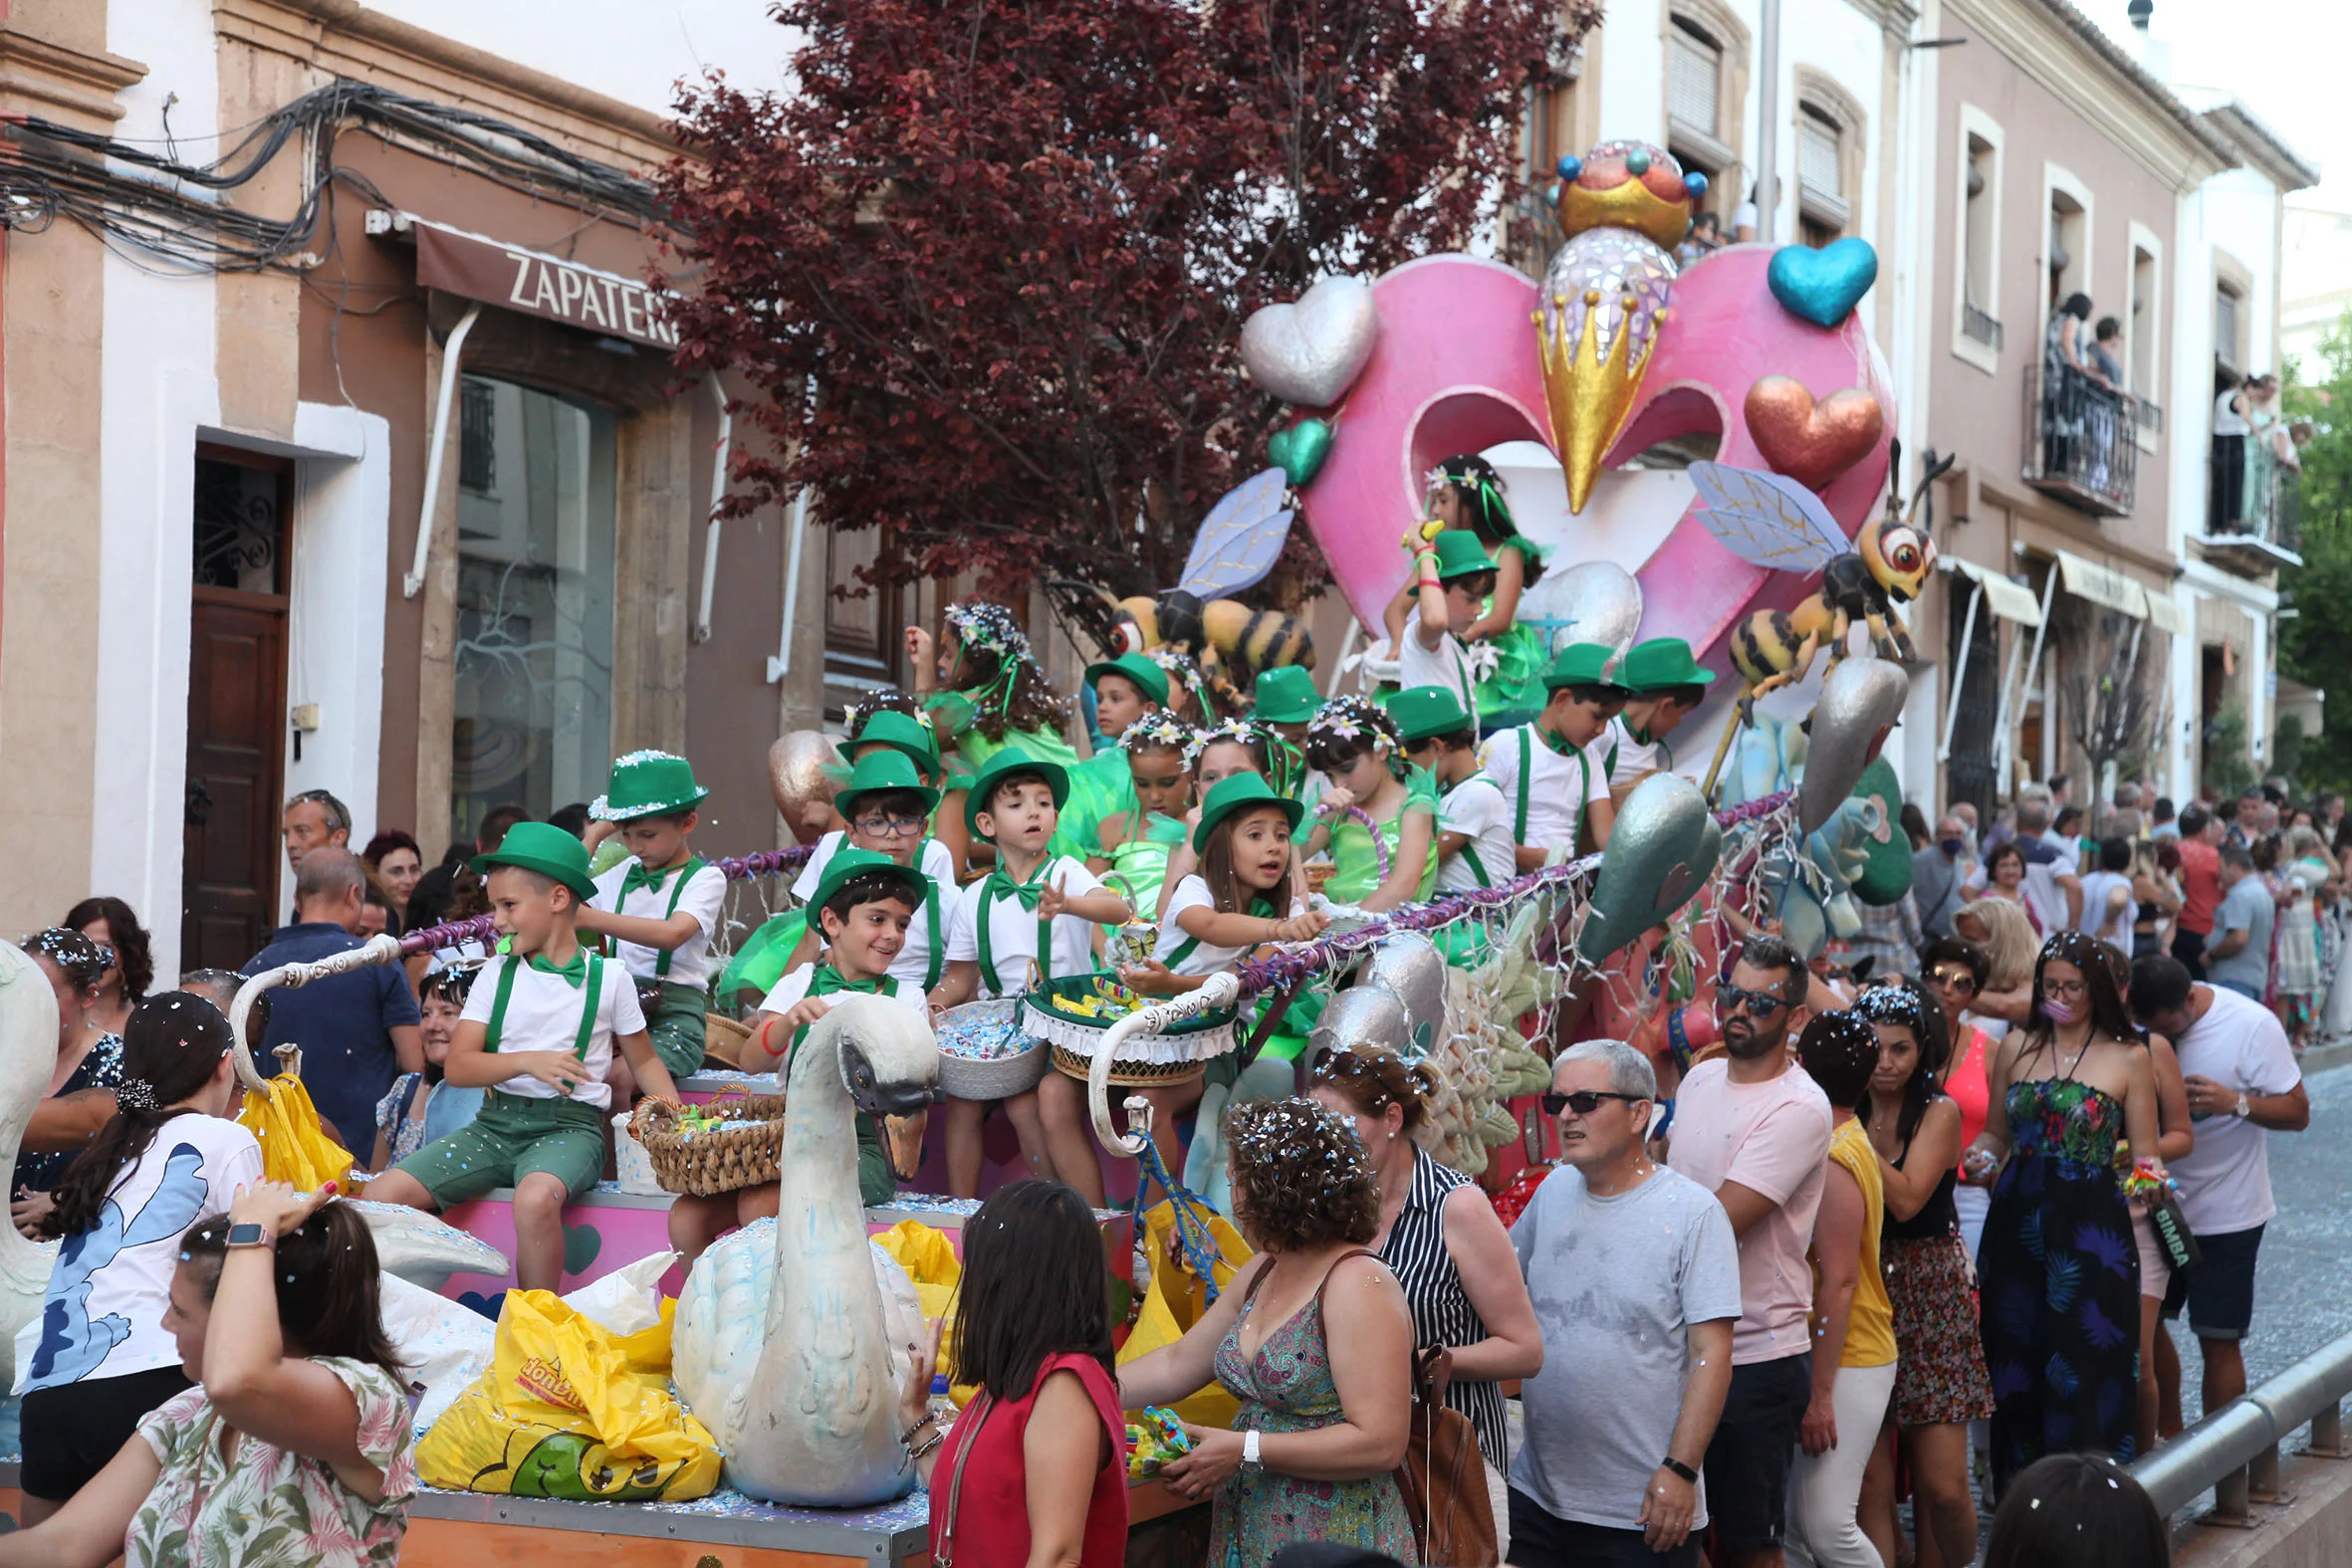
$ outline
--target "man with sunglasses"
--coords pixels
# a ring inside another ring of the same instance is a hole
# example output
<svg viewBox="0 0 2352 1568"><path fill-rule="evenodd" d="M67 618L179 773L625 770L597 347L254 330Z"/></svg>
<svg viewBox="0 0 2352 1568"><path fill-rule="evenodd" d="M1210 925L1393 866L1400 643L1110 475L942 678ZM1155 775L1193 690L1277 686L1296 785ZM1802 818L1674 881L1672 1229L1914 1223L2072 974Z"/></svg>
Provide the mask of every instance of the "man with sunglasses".
<svg viewBox="0 0 2352 1568"><path fill-rule="evenodd" d="M286 802L282 815L282 837L289 870L298 872L305 853L320 847L349 847L352 824L350 809L337 797L326 789L310 789L297 793Z"/></svg>
<svg viewBox="0 0 2352 1568"><path fill-rule="evenodd" d="M1731 1388L1707 1456L1706 1471L1717 1539L1729 1568L1780 1568L1789 1479L1800 1423L1812 1396L1809 1329L1812 1279L1807 1253L1824 1188L1833 1117L1826 1095L1790 1060L1788 1038L1801 1013L1809 974L1803 956L1777 936L1749 937L1728 982L1717 987L1716 1011L1726 1055L1694 1066L1678 1088L1671 1134L1670 1164L1720 1201L1739 1241L1742 1313L1733 1335Z"/></svg>
<svg viewBox="0 0 2352 1568"><path fill-rule="evenodd" d="M1544 1339L1543 1366L1521 1389L1527 1429L1511 1474L1509 1562L1528 1568L1598 1564L1696 1568L1707 1513L1698 1475L1732 1379L1733 1324L1742 1311L1737 1243L1723 1207L1697 1184L1651 1161L1644 1146L1657 1090L1651 1061L1623 1042L1591 1039L1561 1053L1544 1106L1555 1118L1563 1165L1540 1185L1511 1232Z"/></svg>

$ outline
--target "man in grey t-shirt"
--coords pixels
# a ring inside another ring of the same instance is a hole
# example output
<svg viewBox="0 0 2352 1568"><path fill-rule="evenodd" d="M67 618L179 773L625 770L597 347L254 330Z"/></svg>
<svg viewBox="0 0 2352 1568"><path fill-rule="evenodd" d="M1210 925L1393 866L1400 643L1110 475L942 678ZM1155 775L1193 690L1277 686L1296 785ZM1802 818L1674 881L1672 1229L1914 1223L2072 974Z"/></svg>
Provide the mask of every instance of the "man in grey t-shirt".
<svg viewBox="0 0 2352 1568"><path fill-rule="evenodd" d="M1565 1168L1545 1179L1511 1232L1546 1346L1541 1371L1522 1385L1527 1434L1510 1476L1510 1563L1537 1568L1570 1561L1634 1561L1696 1568L1706 1514L1698 1476L1730 1386L1733 1327L1743 1311L1737 1246L1729 1218L1716 1197L1684 1176L1651 1162L1643 1147L1657 1086L1650 1061L1622 1042L1595 1040L1576 1044L1560 1056L1545 1105L1555 1113Z"/></svg>
<svg viewBox="0 0 2352 1568"><path fill-rule="evenodd" d="M2276 905L2263 879L2256 873L2250 852L2234 846L2221 849L2219 875L2225 893L2216 913L2206 955L2206 979L2259 1002L2265 994Z"/></svg>

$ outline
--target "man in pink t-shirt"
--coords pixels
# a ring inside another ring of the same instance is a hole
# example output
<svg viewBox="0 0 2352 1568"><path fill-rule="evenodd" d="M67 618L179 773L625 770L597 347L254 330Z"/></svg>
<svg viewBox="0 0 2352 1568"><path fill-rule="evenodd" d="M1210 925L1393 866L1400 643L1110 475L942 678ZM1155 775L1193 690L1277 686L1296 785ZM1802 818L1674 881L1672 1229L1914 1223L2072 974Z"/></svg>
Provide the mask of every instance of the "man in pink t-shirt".
<svg viewBox="0 0 2352 1568"><path fill-rule="evenodd" d="M1716 992L1718 1026L1727 1054L1694 1067L1677 1090L1668 1165L1717 1196L1731 1219L1740 1249L1742 1313L1734 1334L1732 1387L1705 1461L1707 1504L1730 1568L1777 1568L1781 1562L1788 1477L1799 1427L1811 1394L1808 1317L1812 1282L1807 1254L1825 1180L1833 1117L1825 1095L1789 1057L1788 1038L1807 988L1803 958L1777 937L1750 937L1728 982Z"/></svg>

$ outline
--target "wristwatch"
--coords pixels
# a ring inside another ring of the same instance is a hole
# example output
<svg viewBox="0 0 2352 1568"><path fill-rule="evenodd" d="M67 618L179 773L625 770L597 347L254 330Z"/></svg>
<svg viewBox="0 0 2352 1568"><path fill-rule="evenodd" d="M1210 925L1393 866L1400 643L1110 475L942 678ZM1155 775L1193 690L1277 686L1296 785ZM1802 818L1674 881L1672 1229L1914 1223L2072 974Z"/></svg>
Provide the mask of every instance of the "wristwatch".
<svg viewBox="0 0 2352 1568"><path fill-rule="evenodd" d="M2237 1094L2234 1106L2234 1115L2242 1120L2250 1117L2250 1105L2247 1095L2241 1090Z"/></svg>
<svg viewBox="0 0 2352 1568"><path fill-rule="evenodd" d="M1687 1482L1695 1484L1699 1481L1700 1475L1697 1469L1677 1459L1670 1455L1661 1460L1661 1467L1666 1468Z"/></svg>
<svg viewBox="0 0 2352 1568"><path fill-rule="evenodd" d="M1262 1462L1260 1454L1261 1432L1256 1429L1250 1429L1245 1434L1242 1459L1241 1463L1244 1470L1254 1474L1262 1470Z"/></svg>
<svg viewBox="0 0 2352 1568"><path fill-rule="evenodd" d="M271 1246L275 1239L261 1224L247 1223L230 1226L225 1242L226 1247L234 1249Z"/></svg>

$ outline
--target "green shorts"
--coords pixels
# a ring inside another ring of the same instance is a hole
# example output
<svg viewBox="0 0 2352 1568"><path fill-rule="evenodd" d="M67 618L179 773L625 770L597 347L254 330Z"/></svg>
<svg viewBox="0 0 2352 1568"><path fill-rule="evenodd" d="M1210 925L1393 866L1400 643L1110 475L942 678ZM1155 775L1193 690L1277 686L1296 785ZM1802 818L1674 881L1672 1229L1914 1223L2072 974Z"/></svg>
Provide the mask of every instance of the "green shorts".
<svg viewBox="0 0 2352 1568"><path fill-rule="evenodd" d="M860 1114L857 1119L857 1170L861 1204L869 1208L882 1206L890 1202L897 1190L896 1182L890 1170L886 1152L881 1143L879 1126L868 1116Z"/></svg>
<svg viewBox="0 0 2352 1568"><path fill-rule="evenodd" d="M705 1060L707 993L700 987L662 981L660 1005L647 1016L650 1045L674 1080L699 1070Z"/></svg>
<svg viewBox="0 0 2352 1568"><path fill-rule="evenodd" d="M573 1100L530 1098L492 1090L472 1123L425 1147L395 1167L423 1185L438 1208L485 1195L496 1188L515 1186L526 1174L547 1173L562 1181L574 1199L591 1189L601 1177L605 1148L604 1112L598 1107Z"/></svg>

